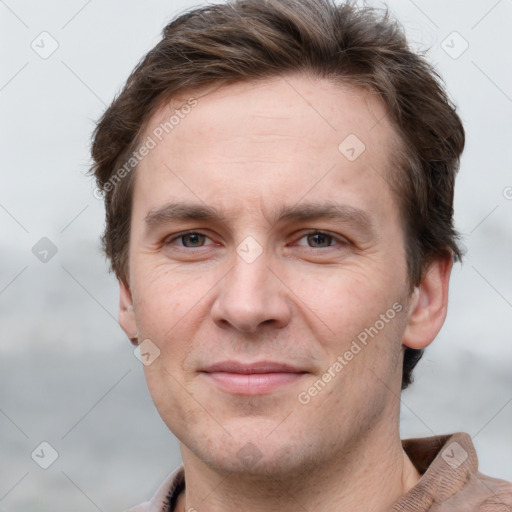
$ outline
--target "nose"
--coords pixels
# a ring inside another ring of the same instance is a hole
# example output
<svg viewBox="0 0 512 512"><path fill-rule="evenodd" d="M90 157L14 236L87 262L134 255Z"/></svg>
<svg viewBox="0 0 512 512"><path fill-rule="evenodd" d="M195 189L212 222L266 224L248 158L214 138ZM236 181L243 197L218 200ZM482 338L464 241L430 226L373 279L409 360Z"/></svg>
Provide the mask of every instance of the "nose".
<svg viewBox="0 0 512 512"><path fill-rule="evenodd" d="M255 333L264 326L271 326L275 328L283 328L290 322L291 316L290 303L287 299L287 289L276 272L270 269L268 259L263 254L250 264L236 254L233 267L219 284L219 292L212 306L211 313L214 322L220 327L225 328L229 326L241 332L248 333Z"/></svg>

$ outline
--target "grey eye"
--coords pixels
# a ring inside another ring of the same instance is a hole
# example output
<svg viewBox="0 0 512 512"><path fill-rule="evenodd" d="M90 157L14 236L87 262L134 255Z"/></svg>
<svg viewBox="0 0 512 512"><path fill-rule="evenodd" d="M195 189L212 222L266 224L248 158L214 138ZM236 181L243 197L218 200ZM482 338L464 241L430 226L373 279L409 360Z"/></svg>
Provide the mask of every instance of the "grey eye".
<svg viewBox="0 0 512 512"><path fill-rule="evenodd" d="M190 233L180 236L179 238L182 242L182 244L186 247L198 247L203 246L206 238L206 236L199 233ZM186 242L187 239L190 242Z"/></svg>
<svg viewBox="0 0 512 512"><path fill-rule="evenodd" d="M333 237L324 233L313 233L306 236L308 241L308 245L312 247L329 247L333 241Z"/></svg>

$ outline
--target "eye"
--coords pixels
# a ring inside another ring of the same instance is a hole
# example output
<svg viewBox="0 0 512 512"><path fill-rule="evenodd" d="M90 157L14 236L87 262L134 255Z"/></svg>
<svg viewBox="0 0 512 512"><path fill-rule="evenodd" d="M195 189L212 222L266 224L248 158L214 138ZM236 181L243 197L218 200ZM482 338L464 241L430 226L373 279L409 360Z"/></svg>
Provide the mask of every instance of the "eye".
<svg viewBox="0 0 512 512"><path fill-rule="evenodd" d="M204 244L206 237L205 235L198 233L191 233L183 235L179 238L182 241L184 246L187 247L196 247L201 246Z"/></svg>
<svg viewBox="0 0 512 512"><path fill-rule="evenodd" d="M309 245L313 247L329 247L334 238L322 232L317 233L309 234L305 236Z"/></svg>
<svg viewBox="0 0 512 512"><path fill-rule="evenodd" d="M325 232L321 231L316 231L305 234L299 240L298 245L305 245L299 242L302 240L306 240L306 243L309 248L317 248L322 249L331 247L337 243L343 245L347 245L348 241L342 238L335 237L335 236Z"/></svg>
<svg viewBox="0 0 512 512"><path fill-rule="evenodd" d="M205 235L198 232L190 232L186 233L183 233L168 239L164 242L166 246L173 244L179 240L182 244L177 244L178 246L188 248L199 248L210 244L205 244L205 241L210 239Z"/></svg>

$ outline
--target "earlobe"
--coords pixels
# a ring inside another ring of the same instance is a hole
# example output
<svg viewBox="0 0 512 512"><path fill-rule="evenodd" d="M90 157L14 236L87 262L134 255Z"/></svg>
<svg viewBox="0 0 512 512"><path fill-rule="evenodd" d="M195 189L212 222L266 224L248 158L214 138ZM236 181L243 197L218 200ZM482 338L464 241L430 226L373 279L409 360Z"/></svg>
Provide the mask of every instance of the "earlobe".
<svg viewBox="0 0 512 512"><path fill-rule="evenodd" d="M415 349L422 349L428 346L435 338L444 323L446 317L448 297L449 281L452 265L452 259L451 255L444 258L439 258L433 261L428 268L422 280L414 290L410 298L407 324L402 341L403 346Z"/></svg>
<svg viewBox="0 0 512 512"><path fill-rule="evenodd" d="M128 285L121 281L119 281L120 291L120 298L118 320L121 327L130 340L134 345L138 345L138 333L134 311L131 291Z"/></svg>

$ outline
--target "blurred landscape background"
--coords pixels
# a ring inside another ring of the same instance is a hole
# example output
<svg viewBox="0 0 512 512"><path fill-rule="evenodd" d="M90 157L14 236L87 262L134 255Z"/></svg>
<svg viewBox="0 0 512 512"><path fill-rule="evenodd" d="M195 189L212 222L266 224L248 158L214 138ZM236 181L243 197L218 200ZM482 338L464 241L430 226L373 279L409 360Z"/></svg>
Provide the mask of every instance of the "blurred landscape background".
<svg viewBox="0 0 512 512"><path fill-rule="evenodd" d="M100 250L99 238L104 224L103 203L93 195L94 185L88 176L90 136L95 123L141 57L159 40L161 30L174 15L199 4L181 0L102 0L34 1L8 0L0 2L1 60L0 72L1 144L0 230L0 512L108 512L121 511L150 497L158 484L181 462L177 444L157 414L146 388L141 365L117 323L118 289ZM466 125L467 144L456 189L456 226L464 235L466 261L453 269L448 320L416 371L415 383L402 395L402 438L466 431L474 438L482 473L512 481L512 90L512 69L508 60L512 46L512 2L505 0L454 1L392 0L391 9L403 23L415 48L422 48L441 73ZM59 456L47 470L36 464L42 441L50 444ZM48 251L45 263L34 246Z"/></svg>

